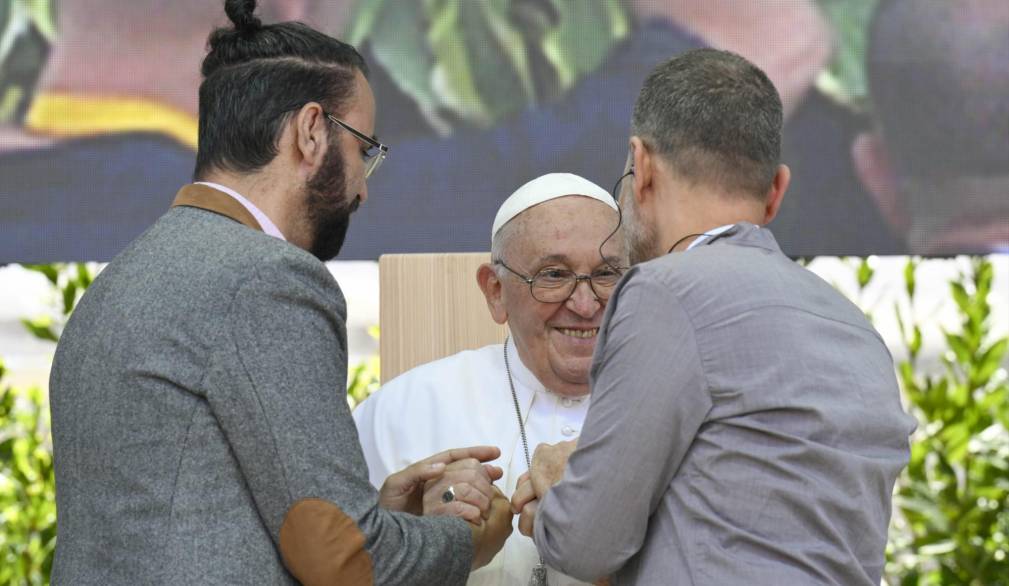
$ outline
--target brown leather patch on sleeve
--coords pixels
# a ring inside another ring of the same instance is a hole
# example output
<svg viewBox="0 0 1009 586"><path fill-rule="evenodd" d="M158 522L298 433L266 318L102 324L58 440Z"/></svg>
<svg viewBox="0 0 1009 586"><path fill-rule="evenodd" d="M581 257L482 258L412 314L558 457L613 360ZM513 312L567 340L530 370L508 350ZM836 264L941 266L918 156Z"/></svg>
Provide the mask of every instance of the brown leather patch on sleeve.
<svg viewBox="0 0 1009 586"><path fill-rule="evenodd" d="M305 586L341 584L373 585L372 559L365 548L365 537L355 522L338 507L329 501L316 498L298 500L287 512L279 534L279 544L281 555L288 570Z"/></svg>

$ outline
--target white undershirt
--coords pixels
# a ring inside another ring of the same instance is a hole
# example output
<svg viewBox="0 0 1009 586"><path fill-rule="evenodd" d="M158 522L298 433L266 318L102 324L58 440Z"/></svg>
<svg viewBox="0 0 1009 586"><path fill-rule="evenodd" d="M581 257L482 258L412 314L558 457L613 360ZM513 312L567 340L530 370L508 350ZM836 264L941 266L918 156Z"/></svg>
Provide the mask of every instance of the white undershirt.
<svg viewBox="0 0 1009 586"><path fill-rule="evenodd" d="M256 219L264 233L286 241L286 239L277 226L271 221L267 215L250 201L234 190L225 186L216 183L200 181L195 183L207 186L222 192L230 196L246 208Z"/></svg>

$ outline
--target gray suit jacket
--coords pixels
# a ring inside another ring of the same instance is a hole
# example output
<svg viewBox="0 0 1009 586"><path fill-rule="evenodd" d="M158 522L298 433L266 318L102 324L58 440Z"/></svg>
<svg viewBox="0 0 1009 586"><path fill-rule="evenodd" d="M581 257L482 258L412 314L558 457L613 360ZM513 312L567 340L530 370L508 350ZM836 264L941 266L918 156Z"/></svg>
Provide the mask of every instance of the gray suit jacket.
<svg viewBox="0 0 1009 586"><path fill-rule="evenodd" d="M783 256L769 231L744 222L708 245L656 259L630 270L610 299L597 343L592 370L592 401L580 439L561 482L544 495L535 524L535 541L548 564L584 580L615 573L613 584L791 585L795 584L878 585L883 567L893 484L909 457L908 437L916 423L902 409L892 361L885 345L860 310L820 278Z"/></svg>
<svg viewBox="0 0 1009 586"><path fill-rule="evenodd" d="M98 277L75 310L58 346L51 374L51 401L57 489L58 535L53 584L288 584L334 567L337 584L373 580L378 584L460 584L466 581L472 557L471 532L459 519L418 517L379 509L345 397L346 365L345 301L325 265L301 249L206 210L176 206L115 259Z"/></svg>

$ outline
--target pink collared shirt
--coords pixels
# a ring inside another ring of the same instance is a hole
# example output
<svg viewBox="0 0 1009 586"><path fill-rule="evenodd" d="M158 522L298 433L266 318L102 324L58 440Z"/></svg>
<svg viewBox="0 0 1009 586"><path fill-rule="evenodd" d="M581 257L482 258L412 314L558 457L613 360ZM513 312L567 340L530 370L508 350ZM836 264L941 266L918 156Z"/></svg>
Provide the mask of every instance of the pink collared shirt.
<svg viewBox="0 0 1009 586"><path fill-rule="evenodd" d="M270 220L267 215L250 201L235 191L225 186L216 183L208 182L195 182L198 184L208 186L224 193L232 197L247 209L256 219L264 233L286 241L286 239L277 226Z"/></svg>

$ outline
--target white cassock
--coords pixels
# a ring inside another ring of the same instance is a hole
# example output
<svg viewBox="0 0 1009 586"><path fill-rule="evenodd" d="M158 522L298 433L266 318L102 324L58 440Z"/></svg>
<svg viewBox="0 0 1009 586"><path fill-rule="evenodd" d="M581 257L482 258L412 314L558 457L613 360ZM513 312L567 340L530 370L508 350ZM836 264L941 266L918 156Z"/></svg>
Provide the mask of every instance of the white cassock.
<svg viewBox="0 0 1009 586"><path fill-rule="evenodd" d="M491 463L504 469L504 477L495 484L510 498L520 477L527 469L516 411L505 368L502 344L461 353L414 368L386 384L356 408L353 414L373 485L380 487L387 476L431 455L447 449L477 445L495 445L501 449L501 457ZM512 341L508 343L509 363L528 438L530 457L538 444L571 440L578 437L588 408L589 398L566 398L549 392L521 362ZM494 586L526 586L538 556L533 540L518 533L516 516L515 529L502 550L489 565L471 574L469 585ZM548 581L551 586L580 585L584 583L548 568Z"/></svg>

